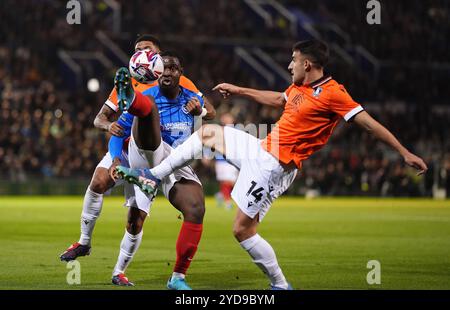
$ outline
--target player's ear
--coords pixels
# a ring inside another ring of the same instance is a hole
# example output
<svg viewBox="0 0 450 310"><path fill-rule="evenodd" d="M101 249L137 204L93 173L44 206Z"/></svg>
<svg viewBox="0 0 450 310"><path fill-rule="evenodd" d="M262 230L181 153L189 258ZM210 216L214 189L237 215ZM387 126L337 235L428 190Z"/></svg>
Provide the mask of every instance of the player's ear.
<svg viewBox="0 0 450 310"><path fill-rule="evenodd" d="M310 71L312 67L312 63L309 59L305 59L304 64L305 71L308 72Z"/></svg>

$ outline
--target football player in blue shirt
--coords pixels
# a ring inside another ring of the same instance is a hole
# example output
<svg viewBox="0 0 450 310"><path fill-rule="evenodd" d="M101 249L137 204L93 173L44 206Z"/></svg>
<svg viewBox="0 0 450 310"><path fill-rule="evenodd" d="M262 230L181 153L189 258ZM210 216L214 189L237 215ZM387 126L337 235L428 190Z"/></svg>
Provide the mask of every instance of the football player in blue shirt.
<svg viewBox="0 0 450 310"><path fill-rule="evenodd" d="M140 112L133 111L125 112L120 116L122 127L129 129L132 115L136 115L131 130L131 137L128 148L128 154L130 167L148 167L156 165L169 155L172 149L176 147L189 137L194 130L194 123L195 117L202 117L207 120L215 117L215 109L209 104L205 105L203 99L197 94L179 85L179 79L183 72L180 57L170 52L161 53L165 68L157 86L150 88L142 93L136 91L131 98L137 98L141 100L149 100L151 104ZM188 166L177 171L162 181L161 188L164 195L168 198L172 205L182 213L184 220L176 243L177 258L173 273L167 284L168 289L181 290L190 289L185 280L186 272L197 249L203 228L202 223L205 210L203 190L200 181L191 168ZM142 237L142 227L151 205L154 197L142 192L139 187L135 186L137 208L130 208L126 232L121 244L118 260L113 273L113 279L120 280L138 247ZM120 164L123 144L127 137L119 137L113 136L110 141L110 153L115 156L113 165L110 170L114 179L115 166ZM130 76L127 69L122 68L117 72L116 79L130 80ZM123 101L123 90L117 86L119 106Z"/></svg>

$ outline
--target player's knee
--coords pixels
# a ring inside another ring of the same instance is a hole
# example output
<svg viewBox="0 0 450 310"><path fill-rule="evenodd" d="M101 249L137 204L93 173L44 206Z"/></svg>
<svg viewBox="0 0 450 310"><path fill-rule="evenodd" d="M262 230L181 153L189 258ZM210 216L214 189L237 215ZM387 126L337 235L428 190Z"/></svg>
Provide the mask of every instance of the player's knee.
<svg viewBox="0 0 450 310"><path fill-rule="evenodd" d="M142 230L143 226L143 221L137 220L129 220L127 224L127 232L131 234L131 235L135 235L139 234Z"/></svg>
<svg viewBox="0 0 450 310"><path fill-rule="evenodd" d="M145 219L147 215L146 213L136 208L130 208L128 215L127 225L126 228L129 234L135 235L139 234L142 230Z"/></svg>
<svg viewBox="0 0 450 310"><path fill-rule="evenodd" d="M248 227L238 224L240 223L235 223L233 227L233 234L237 241L241 242L253 236L256 232L252 229Z"/></svg>
<svg viewBox="0 0 450 310"><path fill-rule="evenodd" d="M101 194L105 193L112 185L113 183L109 176L110 175L96 175L92 180L90 184L90 190L96 193Z"/></svg>
<svg viewBox="0 0 450 310"><path fill-rule="evenodd" d="M196 199L188 202L185 208L182 209L184 210L183 215L185 220L190 222L197 223L199 224L203 222L204 215L205 213L205 209L204 200L202 199Z"/></svg>
<svg viewBox="0 0 450 310"><path fill-rule="evenodd" d="M234 225L233 228L233 234L235 238L236 238L239 242L242 236L244 231L242 227L243 226Z"/></svg>

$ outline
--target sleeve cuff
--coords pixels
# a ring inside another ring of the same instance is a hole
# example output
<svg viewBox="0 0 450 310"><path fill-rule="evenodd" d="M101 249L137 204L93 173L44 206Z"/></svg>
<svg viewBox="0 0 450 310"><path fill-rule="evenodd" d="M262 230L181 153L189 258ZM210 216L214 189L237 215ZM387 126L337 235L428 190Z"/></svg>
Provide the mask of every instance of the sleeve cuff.
<svg viewBox="0 0 450 310"><path fill-rule="evenodd" d="M116 112L118 111L118 107L110 100L108 100L110 99L106 100L104 104L106 105Z"/></svg>
<svg viewBox="0 0 450 310"><path fill-rule="evenodd" d="M362 106L360 105L359 105L347 113L344 117L345 121L347 122L353 117L360 112L364 110Z"/></svg>
<svg viewBox="0 0 450 310"><path fill-rule="evenodd" d="M287 103L288 97L286 93L285 91L283 94L284 101L285 100Z"/></svg>

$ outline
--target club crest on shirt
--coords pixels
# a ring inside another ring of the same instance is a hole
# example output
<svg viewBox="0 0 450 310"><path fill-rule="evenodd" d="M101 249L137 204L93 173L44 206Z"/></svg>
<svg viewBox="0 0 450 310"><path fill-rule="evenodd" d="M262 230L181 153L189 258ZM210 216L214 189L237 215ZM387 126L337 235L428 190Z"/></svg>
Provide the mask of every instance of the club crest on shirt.
<svg viewBox="0 0 450 310"><path fill-rule="evenodd" d="M183 105L181 108L182 112L186 114L189 114L188 109L187 111L186 105Z"/></svg>
<svg viewBox="0 0 450 310"><path fill-rule="evenodd" d="M318 98L322 91L322 88L321 87L317 87L313 92L313 97Z"/></svg>

